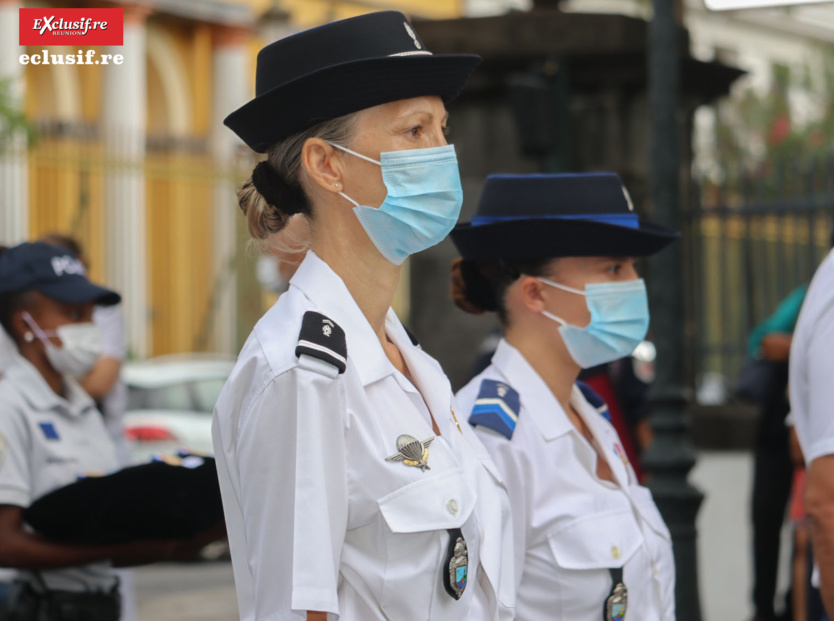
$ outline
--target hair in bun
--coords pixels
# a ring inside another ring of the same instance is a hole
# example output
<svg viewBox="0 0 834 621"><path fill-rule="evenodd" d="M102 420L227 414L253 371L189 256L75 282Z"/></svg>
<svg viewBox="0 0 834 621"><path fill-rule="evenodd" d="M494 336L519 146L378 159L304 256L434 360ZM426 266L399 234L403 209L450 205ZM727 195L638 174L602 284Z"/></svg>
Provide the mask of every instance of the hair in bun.
<svg viewBox="0 0 834 621"><path fill-rule="evenodd" d="M460 309L472 314L481 315L487 312L497 312L502 325L507 325L508 317L505 302L506 290L523 274L534 276L545 276L547 266L554 260L550 258L523 262L513 262L505 260L492 260L472 261L459 258L453 261L451 267L451 295L454 302Z"/></svg>

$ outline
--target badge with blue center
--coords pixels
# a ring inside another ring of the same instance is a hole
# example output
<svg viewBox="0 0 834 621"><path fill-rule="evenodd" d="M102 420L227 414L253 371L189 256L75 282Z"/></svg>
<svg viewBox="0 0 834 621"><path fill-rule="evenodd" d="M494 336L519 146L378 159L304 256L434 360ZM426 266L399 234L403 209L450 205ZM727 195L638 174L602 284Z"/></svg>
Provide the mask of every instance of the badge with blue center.
<svg viewBox="0 0 834 621"><path fill-rule="evenodd" d="M466 542L460 529L448 529L450 537L447 554L443 570L444 586L448 594L455 599L460 600L466 588L468 580L468 550Z"/></svg>
<svg viewBox="0 0 834 621"><path fill-rule="evenodd" d="M603 621L624 621L626 617L628 598L628 591L623 582L623 568L611 568L609 570L612 580L612 586L611 591L605 602Z"/></svg>

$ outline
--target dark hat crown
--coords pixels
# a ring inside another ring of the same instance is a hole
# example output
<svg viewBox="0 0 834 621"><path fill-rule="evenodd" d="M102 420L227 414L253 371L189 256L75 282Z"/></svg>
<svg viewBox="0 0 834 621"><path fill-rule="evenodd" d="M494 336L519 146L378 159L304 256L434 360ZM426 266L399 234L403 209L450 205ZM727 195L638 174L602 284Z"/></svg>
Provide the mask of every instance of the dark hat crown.
<svg viewBox="0 0 834 621"><path fill-rule="evenodd" d="M630 198L619 176L615 173L587 173L577 174L489 175L476 214L471 224L476 225L511 219L562 218L567 219L586 219L636 227L639 223Z"/></svg>
<svg viewBox="0 0 834 621"><path fill-rule="evenodd" d="M329 23L279 40L263 48L258 54L256 77L256 95L260 96L278 86L309 75L319 70L341 64L370 59L399 56L430 55L406 16L397 11L383 11Z"/></svg>

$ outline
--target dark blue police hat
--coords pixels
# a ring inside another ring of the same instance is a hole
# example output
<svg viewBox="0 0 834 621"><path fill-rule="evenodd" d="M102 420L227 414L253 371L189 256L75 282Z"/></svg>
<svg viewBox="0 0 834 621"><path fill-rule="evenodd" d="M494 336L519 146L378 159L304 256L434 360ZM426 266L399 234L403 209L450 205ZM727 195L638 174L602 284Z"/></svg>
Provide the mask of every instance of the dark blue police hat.
<svg viewBox="0 0 834 621"><path fill-rule="evenodd" d="M476 214L470 223L460 224L452 231L451 238L465 260L505 259L526 260L572 256L648 256L656 253L681 236L676 230L640 219L634 211L630 196L616 173L589 173L585 174L541 174L519 175L494 174L488 177Z"/></svg>
<svg viewBox="0 0 834 621"><path fill-rule="evenodd" d="M323 25L277 41L263 48L258 54L256 76L256 97L226 117L224 121L252 150L263 153L274 143L322 122L385 103L421 96L438 95L446 102L455 98L481 59L476 55L434 55L429 52L405 16L395 10L368 14Z"/></svg>
<svg viewBox="0 0 834 621"><path fill-rule="evenodd" d="M14 293L33 290L57 301L72 304L94 303L98 305L107 306L118 304L122 298L117 293L93 284L87 279L85 267L78 259L64 249L40 242L24 243L9 249L0 256L0 294Z"/></svg>

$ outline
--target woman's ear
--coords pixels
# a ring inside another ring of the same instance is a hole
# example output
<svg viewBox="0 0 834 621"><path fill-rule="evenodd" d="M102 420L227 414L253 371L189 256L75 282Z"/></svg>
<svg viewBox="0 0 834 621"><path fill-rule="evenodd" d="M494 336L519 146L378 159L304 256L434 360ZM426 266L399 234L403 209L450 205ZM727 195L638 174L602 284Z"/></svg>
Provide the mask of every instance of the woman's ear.
<svg viewBox="0 0 834 621"><path fill-rule="evenodd" d="M519 284L519 293L521 301L530 312L538 314L545 309L545 298L543 292L545 285L537 278L532 276L522 275Z"/></svg>
<svg viewBox="0 0 834 621"><path fill-rule="evenodd" d="M338 151L327 142L319 138L309 138L304 143L301 154L301 161L303 169L311 183L323 190L337 193L343 190L344 167L343 162Z"/></svg>

